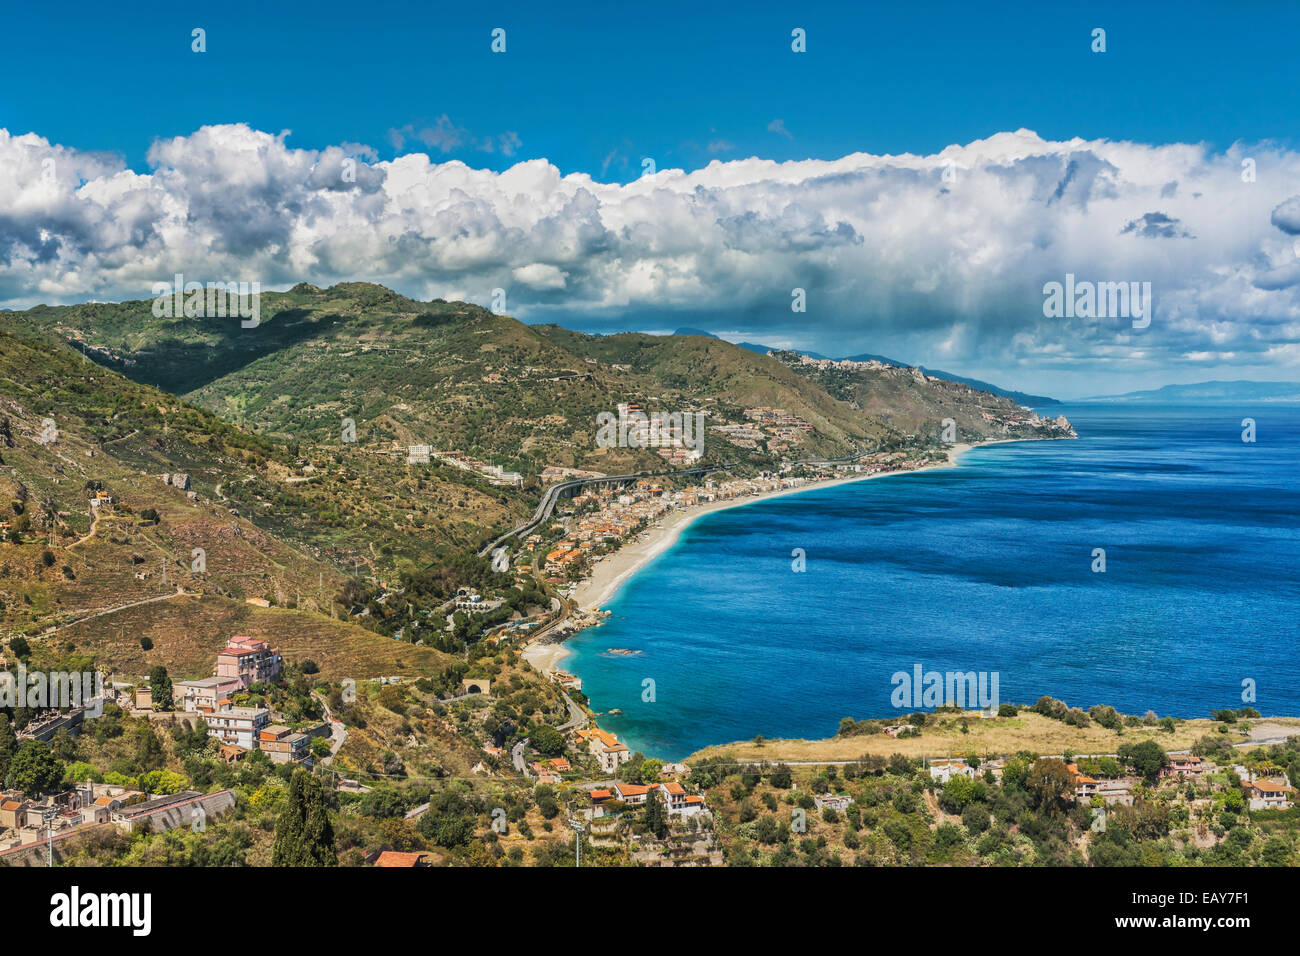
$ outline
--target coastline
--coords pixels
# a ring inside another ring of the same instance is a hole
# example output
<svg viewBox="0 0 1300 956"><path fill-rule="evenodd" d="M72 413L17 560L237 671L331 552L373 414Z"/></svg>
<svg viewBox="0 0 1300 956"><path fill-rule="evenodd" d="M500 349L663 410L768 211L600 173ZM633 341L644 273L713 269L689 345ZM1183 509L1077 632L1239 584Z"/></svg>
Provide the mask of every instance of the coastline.
<svg viewBox="0 0 1300 956"><path fill-rule="evenodd" d="M573 601L582 611L593 612L612 599L623 585L641 569L674 545L684 530L704 515L799 493L862 481L908 475L957 466L961 456L976 447L1035 440L1015 438L974 443L955 443L947 449L947 461L915 469L867 474L854 474L793 488L781 489L740 498L708 503L685 510L675 511L644 530L636 537L595 563L588 577L579 582L573 593ZM534 641L522 648L521 657L542 673L557 668L563 660L573 653L564 643L541 643Z"/></svg>

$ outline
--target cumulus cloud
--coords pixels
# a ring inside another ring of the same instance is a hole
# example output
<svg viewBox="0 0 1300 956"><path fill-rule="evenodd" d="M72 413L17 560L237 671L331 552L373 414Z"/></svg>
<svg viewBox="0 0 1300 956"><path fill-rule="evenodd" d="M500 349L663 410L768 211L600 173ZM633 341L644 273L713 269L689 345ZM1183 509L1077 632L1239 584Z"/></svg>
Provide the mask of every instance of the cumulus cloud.
<svg viewBox="0 0 1300 956"><path fill-rule="evenodd" d="M750 340L795 342L830 355L866 351L979 367L1064 368L1087 360L1140 367L1219 355L1229 362L1293 363L1300 337L1300 275L1291 237L1300 234L1300 199L1268 185L1300 178L1300 155L1261 143L1248 153L1270 176L1245 184L1239 174L1245 150L1078 139L1051 143L1024 129L923 156L854 154L830 161L715 160L697 171L661 170L626 184L608 183L533 158L496 173L414 152L386 162L356 143L316 150L291 148L286 135L229 124L154 143L144 175L113 158L70 150L33 134L0 136L0 304L148 297L152 285L179 272L198 280L259 280L265 288L371 279L420 298L458 296L487 305L493 288L506 288L511 311L522 317L606 330L685 324L744 330ZM1070 273L1079 280L1151 282L1156 314L1146 330L1117 319L1055 319L1043 315L1043 286ZM441 121L396 133L439 152L467 134ZM791 313L791 290L805 289L807 313ZM509 154L518 140L495 140L492 148Z"/></svg>
<svg viewBox="0 0 1300 956"><path fill-rule="evenodd" d="M1121 234L1133 234L1148 238L1194 238L1181 226L1180 221L1161 212L1148 212L1138 219L1132 220L1121 229ZM1166 195L1163 189L1161 195Z"/></svg>
<svg viewBox="0 0 1300 956"><path fill-rule="evenodd" d="M1300 235L1300 196L1294 196L1279 204L1273 211L1270 218L1274 226L1291 235Z"/></svg>

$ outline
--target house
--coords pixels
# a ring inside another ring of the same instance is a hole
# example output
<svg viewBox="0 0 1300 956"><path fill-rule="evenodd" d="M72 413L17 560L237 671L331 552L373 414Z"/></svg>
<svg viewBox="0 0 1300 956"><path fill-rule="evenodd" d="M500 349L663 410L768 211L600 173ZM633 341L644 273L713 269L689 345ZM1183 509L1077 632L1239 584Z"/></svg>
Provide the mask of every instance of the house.
<svg viewBox="0 0 1300 956"><path fill-rule="evenodd" d="M177 709L186 712L197 712L208 713L216 710L222 700L243 689L238 678L209 677L198 680L173 682L173 697Z"/></svg>
<svg viewBox="0 0 1300 956"><path fill-rule="evenodd" d="M932 762L929 768L931 778L945 784L955 775L964 776L971 779L976 778L977 771L963 760L941 760Z"/></svg>
<svg viewBox="0 0 1300 956"><path fill-rule="evenodd" d="M135 692L134 705L136 709L143 710L153 710L153 705L151 689L148 687L138 687Z"/></svg>
<svg viewBox="0 0 1300 956"><path fill-rule="evenodd" d="M619 800L629 805L640 805L645 803L651 791L658 788L653 785L637 785L620 782L614 785L613 789Z"/></svg>
<svg viewBox="0 0 1300 956"><path fill-rule="evenodd" d="M423 852L403 852L387 850L380 853L372 865L378 867L407 868L425 868L430 866L428 854Z"/></svg>
<svg viewBox="0 0 1300 956"><path fill-rule="evenodd" d="M660 776L664 778L679 778L687 775L691 772L689 766L681 763L665 763L660 770Z"/></svg>
<svg viewBox="0 0 1300 956"><path fill-rule="evenodd" d="M281 658L279 651L273 648L265 641L253 637L240 635L231 638L226 646L218 655L214 677L238 680L241 689L247 689L252 683L275 681L280 676Z"/></svg>
<svg viewBox="0 0 1300 956"><path fill-rule="evenodd" d="M269 709L256 707L233 707L228 705L206 716L209 735L216 738L222 743L236 746L248 751L259 749L260 733L269 723L270 715Z"/></svg>
<svg viewBox="0 0 1300 956"><path fill-rule="evenodd" d="M1252 811L1270 809L1287 809L1292 805L1289 796L1293 789L1284 781L1267 780L1261 778L1249 783L1246 787L1249 799L1249 807Z"/></svg>
<svg viewBox="0 0 1300 956"><path fill-rule="evenodd" d="M21 826L20 817L25 823L26 811L30 805L24 800L8 799L0 803L0 826L9 829L15 829Z"/></svg>
<svg viewBox="0 0 1300 956"><path fill-rule="evenodd" d="M559 783L562 779L552 769L540 762L533 762L529 766L537 778L538 782L544 784L552 784Z"/></svg>
<svg viewBox="0 0 1300 956"><path fill-rule="evenodd" d="M550 673L551 679L556 683L569 690L582 690L582 682L580 678L570 672L563 670L555 670Z"/></svg>
<svg viewBox="0 0 1300 956"><path fill-rule="evenodd" d="M273 763L279 764L300 761L307 757L309 739L306 734L295 732L289 728L281 725L268 725L259 731L258 740L258 748L264 752Z"/></svg>
<svg viewBox="0 0 1300 956"><path fill-rule="evenodd" d="M605 805L616 799L629 806L640 806L653 797L657 799L661 798L670 816L689 817L708 810L703 796L687 793L680 783L674 782L658 783L646 785L637 785L620 782L608 789L591 790L594 817L604 816Z"/></svg>
<svg viewBox="0 0 1300 956"><path fill-rule="evenodd" d="M1169 765L1161 770L1160 777L1165 778L1175 777L1183 779L1198 779L1206 773L1208 768L1202 758L1191 755L1171 755Z"/></svg>
<svg viewBox="0 0 1300 956"><path fill-rule="evenodd" d="M817 810L821 811L829 808L830 809L842 812L847 810L851 801L851 797L847 795L827 795L814 795L814 802Z"/></svg>
<svg viewBox="0 0 1300 956"><path fill-rule="evenodd" d="M1001 782L1005 770L1006 762L1005 757L992 760L984 761L978 769L980 774L988 773L992 773L996 782Z"/></svg>
<svg viewBox="0 0 1300 956"><path fill-rule="evenodd" d="M549 764L554 771L561 772L566 772L572 769L570 761L563 757L550 759Z"/></svg>
<svg viewBox="0 0 1300 956"><path fill-rule="evenodd" d="M218 752L222 760L228 764L232 764L243 758L248 752L246 749L233 744L219 743Z"/></svg>
<svg viewBox="0 0 1300 956"><path fill-rule="evenodd" d="M1067 768L1071 775L1075 792L1076 800L1088 800L1099 791L1101 785L1099 781L1084 774L1080 771L1076 763L1068 763Z"/></svg>
<svg viewBox="0 0 1300 956"><path fill-rule="evenodd" d="M605 773L615 773L618 767L630 760L632 755L629 749L618 741L614 735L600 729L593 727L577 731L576 735L580 743L586 743L591 754L597 757L600 768Z"/></svg>
<svg viewBox="0 0 1300 956"><path fill-rule="evenodd" d="M670 816L690 817L705 811L707 807L703 796L687 793L680 783L673 781L659 784L658 788L664 796L668 811Z"/></svg>

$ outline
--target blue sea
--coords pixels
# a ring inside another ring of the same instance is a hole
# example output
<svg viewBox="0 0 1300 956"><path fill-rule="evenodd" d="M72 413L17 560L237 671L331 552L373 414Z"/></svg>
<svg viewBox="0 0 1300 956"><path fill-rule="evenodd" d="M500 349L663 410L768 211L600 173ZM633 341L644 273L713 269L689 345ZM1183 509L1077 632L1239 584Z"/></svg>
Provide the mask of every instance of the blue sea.
<svg viewBox="0 0 1300 956"><path fill-rule="evenodd" d="M1300 715L1300 574L1300 409L1291 405L1157 406L1078 404L1041 409L1068 415L1080 440L999 444L969 451L956 467L817 489L705 515L687 528L672 548L631 577L608 604L610 623L578 634L564 666L580 675L596 711L623 710L599 723L648 755L677 760L706 745L763 737L833 737L841 717L886 717L921 708L891 706L892 674L924 670L998 673L1001 702L1031 703L1044 693L1081 707L1109 703L1124 712L1195 717L1221 707L1242 707L1243 680L1255 681L1256 708L1266 715ZM1242 418L1256 420L1256 442L1242 442ZM804 572L793 570L795 548L806 553ZM1093 571L1097 548L1105 550L1105 572ZM611 647L640 651L631 656L609 654Z"/></svg>

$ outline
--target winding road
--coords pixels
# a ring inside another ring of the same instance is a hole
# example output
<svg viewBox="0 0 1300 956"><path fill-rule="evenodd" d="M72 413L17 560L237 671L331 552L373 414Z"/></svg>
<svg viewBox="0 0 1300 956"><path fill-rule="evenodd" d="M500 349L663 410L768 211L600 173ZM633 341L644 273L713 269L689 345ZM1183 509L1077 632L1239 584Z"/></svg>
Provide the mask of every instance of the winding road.
<svg viewBox="0 0 1300 956"><path fill-rule="evenodd" d="M665 478L707 473L729 467L734 463L721 464L667 472L646 472L598 478L574 479L557 483L548 487L533 514L529 520L491 541L478 551L479 556L486 557L504 544L509 539L527 533L550 517L561 495L591 484L621 483L646 478Z"/></svg>

